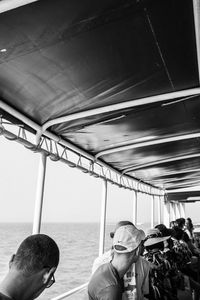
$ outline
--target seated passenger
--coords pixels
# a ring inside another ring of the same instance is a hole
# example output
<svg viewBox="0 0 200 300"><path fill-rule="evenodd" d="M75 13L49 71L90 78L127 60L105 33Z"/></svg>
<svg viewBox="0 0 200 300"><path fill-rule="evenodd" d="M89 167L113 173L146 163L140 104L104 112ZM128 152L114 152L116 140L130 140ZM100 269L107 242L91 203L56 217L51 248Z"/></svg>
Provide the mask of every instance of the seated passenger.
<svg viewBox="0 0 200 300"><path fill-rule="evenodd" d="M44 289L50 287L55 281L54 274L59 262L59 250L57 244L49 236L42 234L36 234L28 237L22 242L17 251L15 256L13 255L9 264L9 272L1 283L0 286L0 300L31 300L36 298L42 293Z"/></svg>
<svg viewBox="0 0 200 300"><path fill-rule="evenodd" d="M162 233L156 228L153 229L148 230L147 235L147 239L144 243L145 248L146 252L144 256L151 264L150 272L149 276L150 280L150 285L149 287L150 291L149 295L149 299L154 300L170 300L177 299L177 294L172 285L170 276L171 268L170 262L167 260L166 255L164 251L164 241L167 241L171 236L162 236Z"/></svg>
<svg viewBox="0 0 200 300"><path fill-rule="evenodd" d="M113 256L113 247L108 251L106 252L102 255L96 258L93 263L92 270L92 275L98 268L98 267L105 263L107 263L111 261ZM119 227L127 225L133 225L133 223L125 220L126 221L119 221L116 225L114 231L110 232L110 235L111 239L113 238L116 231ZM145 238L145 233L144 236Z"/></svg>
<svg viewBox="0 0 200 300"><path fill-rule="evenodd" d="M188 217L186 220L186 224L185 222L186 227L185 231L188 235L190 240L194 243L194 232L193 234L194 228L191 218Z"/></svg>
<svg viewBox="0 0 200 300"><path fill-rule="evenodd" d="M139 257L141 250L142 245L142 241L144 237L143 231L139 230L132 224L119 227L116 231L114 235L113 242L113 257L111 257L111 262L105 263L105 262L96 270L91 279L88 288L88 294L90 300L101 300L105 299L114 300L121 300L125 285L126 294L126 299L135 299L132 295L137 294L137 300L145 299L142 293L142 289L146 288L148 294L148 279L146 283L147 287L143 286L144 282L141 281L141 277L144 273L148 275L148 264L143 264L141 259ZM127 272L124 285L123 278L126 272ZM135 263L140 260L139 264ZM132 268L129 270L130 266Z"/></svg>

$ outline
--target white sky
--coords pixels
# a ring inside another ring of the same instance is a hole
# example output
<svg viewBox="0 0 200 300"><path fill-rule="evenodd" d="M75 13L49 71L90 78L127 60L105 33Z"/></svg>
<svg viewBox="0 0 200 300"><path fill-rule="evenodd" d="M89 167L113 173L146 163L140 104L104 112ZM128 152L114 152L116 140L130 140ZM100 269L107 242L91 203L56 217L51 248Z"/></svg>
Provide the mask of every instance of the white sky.
<svg viewBox="0 0 200 300"><path fill-rule="evenodd" d="M99 222L100 218L102 182L101 179L96 179L64 164L59 162L53 162L48 159L47 164L43 213L43 221L48 222ZM20 145L15 142L6 140L4 137L0 136L0 185L1 197L0 222L32 222L33 218L35 194L36 190L39 155L28 150L24 146ZM120 220L127 219L132 220L132 206L133 192L125 190L109 184L108 187L108 203L107 218L108 222L116 222ZM140 195L138 206L138 222L150 222L150 202L145 195ZM199 203L195 204L186 204L186 217L190 216L194 222L199 222Z"/></svg>

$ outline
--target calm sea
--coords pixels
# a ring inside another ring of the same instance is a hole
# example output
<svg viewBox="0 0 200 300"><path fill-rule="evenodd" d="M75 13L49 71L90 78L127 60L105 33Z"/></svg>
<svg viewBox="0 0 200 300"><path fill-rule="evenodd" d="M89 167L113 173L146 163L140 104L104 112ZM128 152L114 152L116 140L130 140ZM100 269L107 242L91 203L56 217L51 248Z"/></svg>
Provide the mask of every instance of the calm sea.
<svg viewBox="0 0 200 300"><path fill-rule="evenodd" d="M87 282L90 277L92 264L94 260L98 255L99 233L99 224L95 223L46 223L42 225L41 232L50 235L58 244L60 251L60 262L55 275L56 283L50 288L45 290L45 291L38 299L48 300L79 286ZM16 250L20 242L32 232L32 225L28 223L0 223L0 238L1 242L0 251L0 282L8 271L8 263L11 256ZM106 236L105 249L108 250L111 246L111 240L108 233L113 230L115 224L108 224L106 227ZM83 300L87 299L86 292L81 292L66 298L72 300Z"/></svg>
<svg viewBox="0 0 200 300"><path fill-rule="evenodd" d="M47 223L42 225L41 232L50 235L57 243L59 247L61 256L60 259L60 263L55 275L56 283L50 288L45 290L45 292L37 299L42 299L47 300L59 295L88 281L90 277L93 259L98 256L99 230L99 224L93 223ZM8 270L8 263L11 256L15 251L20 242L27 236L31 234L32 229L32 225L28 223L0 223L0 238L1 242L0 251L0 281L4 277ZM114 225L107 225L106 232L107 230L106 239L106 248L108 249L111 244L108 233L113 229ZM86 299L85 292L80 292L79 294L73 295L67 299L76 300Z"/></svg>

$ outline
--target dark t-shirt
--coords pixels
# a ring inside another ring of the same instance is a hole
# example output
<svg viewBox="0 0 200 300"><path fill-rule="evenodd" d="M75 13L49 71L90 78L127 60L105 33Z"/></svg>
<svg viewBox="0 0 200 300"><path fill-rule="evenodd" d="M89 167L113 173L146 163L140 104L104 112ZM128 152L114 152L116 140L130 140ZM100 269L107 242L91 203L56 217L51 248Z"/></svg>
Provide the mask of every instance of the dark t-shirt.
<svg viewBox="0 0 200 300"><path fill-rule="evenodd" d="M117 270L113 267L112 263L107 263L99 267L93 275L89 283L88 288L88 292L89 300L120 300L122 299L123 287L123 279L120 279Z"/></svg>
<svg viewBox="0 0 200 300"><path fill-rule="evenodd" d="M1 293L0 294L0 300L12 300L12 298L6 296Z"/></svg>

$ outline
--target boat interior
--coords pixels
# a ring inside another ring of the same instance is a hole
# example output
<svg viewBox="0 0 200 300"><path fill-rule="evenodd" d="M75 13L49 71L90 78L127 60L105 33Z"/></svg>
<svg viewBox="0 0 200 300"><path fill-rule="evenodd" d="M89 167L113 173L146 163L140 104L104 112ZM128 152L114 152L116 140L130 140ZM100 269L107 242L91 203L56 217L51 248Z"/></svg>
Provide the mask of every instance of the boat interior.
<svg viewBox="0 0 200 300"><path fill-rule="evenodd" d="M84 172L124 188L160 197L168 207L175 205L183 207L187 203L200 200L200 18L200 0L103 0L99 1L95 0L38 0L1 0L0 5L0 134L11 140L15 140L29 149L55 161L61 161Z"/></svg>

